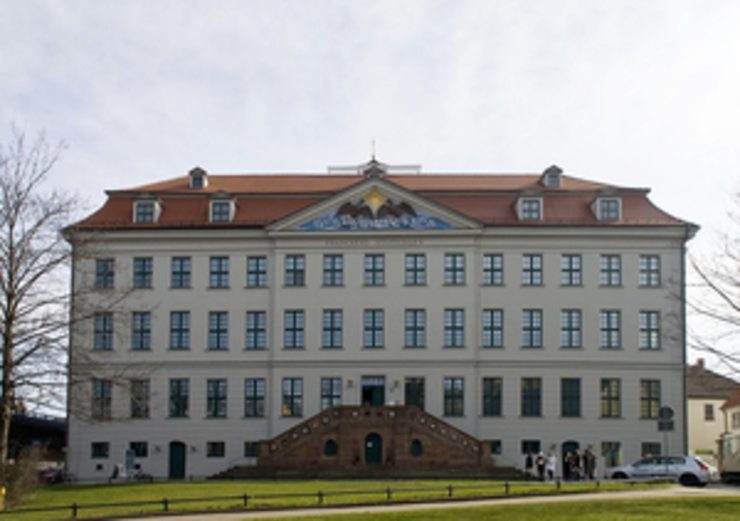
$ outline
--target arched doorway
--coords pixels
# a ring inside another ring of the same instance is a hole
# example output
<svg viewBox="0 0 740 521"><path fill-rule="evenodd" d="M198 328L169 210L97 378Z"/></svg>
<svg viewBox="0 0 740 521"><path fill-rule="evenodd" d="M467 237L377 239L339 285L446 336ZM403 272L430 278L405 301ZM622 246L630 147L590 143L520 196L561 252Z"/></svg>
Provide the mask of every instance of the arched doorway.
<svg viewBox="0 0 740 521"><path fill-rule="evenodd" d="M186 448L185 443L174 441L169 444L169 470L168 475L169 479L184 479L186 472Z"/></svg>
<svg viewBox="0 0 740 521"><path fill-rule="evenodd" d="M365 464L380 464L382 461L382 437L376 433L370 433L365 440Z"/></svg>
<svg viewBox="0 0 740 521"><path fill-rule="evenodd" d="M580 446L578 442L570 440L571 441L565 441L562 445L562 456L561 454L562 470L563 468L562 475L564 480L569 480L578 477L572 475L570 466L569 455L573 453L577 450L579 450Z"/></svg>

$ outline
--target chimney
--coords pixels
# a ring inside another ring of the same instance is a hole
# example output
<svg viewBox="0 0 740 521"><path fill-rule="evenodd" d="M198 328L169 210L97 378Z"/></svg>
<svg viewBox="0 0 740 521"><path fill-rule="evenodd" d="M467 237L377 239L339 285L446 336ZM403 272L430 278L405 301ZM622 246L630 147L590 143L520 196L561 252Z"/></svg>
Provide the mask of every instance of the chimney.
<svg viewBox="0 0 740 521"><path fill-rule="evenodd" d="M704 360L703 358L698 358L696 361L696 367L704 369L703 368L705 367Z"/></svg>

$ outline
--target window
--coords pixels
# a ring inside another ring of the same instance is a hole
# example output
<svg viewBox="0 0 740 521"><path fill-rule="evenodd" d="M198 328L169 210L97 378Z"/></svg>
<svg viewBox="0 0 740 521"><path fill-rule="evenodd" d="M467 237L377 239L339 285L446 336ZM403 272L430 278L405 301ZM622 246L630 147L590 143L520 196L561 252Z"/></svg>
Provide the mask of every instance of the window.
<svg viewBox="0 0 740 521"><path fill-rule="evenodd" d="M210 441L206 443L206 456L209 458L220 458L225 457L225 442L216 442Z"/></svg>
<svg viewBox="0 0 740 521"><path fill-rule="evenodd" d="M542 215L541 209L542 201L539 199L524 199L520 201L521 209L521 220L540 220Z"/></svg>
<svg viewBox="0 0 740 521"><path fill-rule="evenodd" d="M155 220L155 202L137 202L134 204L135 208L134 223L153 223Z"/></svg>
<svg viewBox="0 0 740 521"><path fill-rule="evenodd" d="M265 380L261 378L249 378L245 380L245 403L244 416L248 418L260 418L265 416Z"/></svg>
<svg viewBox="0 0 740 521"><path fill-rule="evenodd" d="M732 428L733 430L738 429L740 429L740 412L733 412L732 415L731 420Z"/></svg>
<svg viewBox="0 0 740 521"><path fill-rule="evenodd" d="M365 310L364 315L364 348L378 348L384 346L384 314L383 310Z"/></svg>
<svg viewBox="0 0 740 521"><path fill-rule="evenodd" d="M578 378L563 378L561 381L561 417L581 417L581 380Z"/></svg>
<svg viewBox="0 0 740 521"><path fill-rule="evenodd" d="M405 312L405 347L425 347L425 310L417 309L407 309Z"/></svg>
<svg viewBox="0 0 740 521"><path fill-rule="evenodd" d="M710 422L716 421L715 420L715 416L714 405L712 404L705 404L704 409L704 417L705 421Z"/></svg>
<svg viewBox="0 0 740 521"><path fill-rule="evenodd" d="M538 286L543 284L542 271L542 255L524 254L522 261L522 284L526 286L534 285Z"/></svg>
<svg viewBox="0 0 740 521"><path fill-rule="evenodd" d="M144 441L139 441L135 442L129 442L129 448L132 452L135 458L144 458L148 457L148 442Z"/></svg>
<svg viewBox="0 0 740 521"><path fill-rule="evenodd" d="M209 350L224 350L228 349L228 312L209 312L209 324L208 347Z"/></svg>
<svg viewBox="0 0 740 521"><path fill-rule="evenodd" d="M343 255L324 255L323 262L323 286L343 286Z"/></svg>
<svg viewBox="0 0 740 521"><path fill-rule="evenodd" d="M207 407L206 414L208 418L225 418L227 411L227 381L224 379L207 380Z"/></svg>
<svg viewBox="0 0 740 521"><path fill-rule="evenodd" d="M462 254L445 254L444 277L444 283L447 285L461 285L465 284L465 256Z"/></svg>
<svg viewBox="0 0 740 521"><path fill-rule="evenodd" d="M228 201L217 201L211 202L211 222L218 223L223 223L231 221L231 207L232 203Z"/></svg>
<svg viewBox="0 0 740 521"><path fill-rule="evenodd" d="M303 382L302 378L283 378L283 391L282 414L286 417L298 417L302 416Z"/></svg>
<svg viewBox="0 0 740 521"><path fill-rule="evenodd" d="M151 350L151 314L148 312L134 312L132 316L132 350Z"/></svg>
<svg viewBox="0 0 740 521"><path fill-rule="evenodd" d="M365 255L365 263L364 284L368 286L377 286L384 285L384 255L377 254Z"/></svg>
<svg viewBox="0 0 740 521"><path fill-rule="evenodd" d="M657 255L641 255L639 258L639 285L642 287L659 287L661 284L661 274L660 257Z"/></svg>
<svg viewBox="0 0 740 521"><path fill-rule="evenodd" d="M639 326L640 330L639 335L639 345L640 349L660 349L661 345L660 320L660 313L656 311L641 311L639 314Z"/></svg>
<svg viewBox="0 0 740 521"><path fill-rule="evenodd" d="M341 378L321 378L321 411L332 407L341 405L341 394L342 382Z"/></svg>
<svg viewBox="0 0 740 521"><path fill-rule="evenodd" d="M491 443L491 454L498 455L502 454L502 441L500 440L492 440Z"/></svg>
<svg viewBox="0 0 740 521"><path fill-rule="evenodd" d="M600 259L600 286L621 286L621 257L618 255L602 255Z"/></svg>
<svg viewBox="0 0 740 521"><path fill-rule="evenodd" d="M209 280L211 288L229 288L229 257L210 257L210 276Z"/></svg>
<svg viewBox="0 0 740 521"><path fill-rule="evenodd" d="M482 323L483 325L483 347L503 347L503 310L499 309L488 309L483 311Z"/></svg>
<svg viewBox="0 0 740 521"><path fill-rule="evenodd" d="M202 189L205 185L205 176L202 174L195 174L191 170L190 187L194 189Z"/></svg>
<svg viewBox="0 0 740 521"><path fill-rule="evenodd" d="M171 312L170 317L170 349L177 350L186 350L190 348L190 312Z"/></svg>
<svg viewBox="0 0 740 521"><path fill-rule="evenodd" d="M451 417L460 417L464 415L464 378L454 377L456 378L444 378L443 382L444 396L444 416Z"/></svg>
<svg viewBox="0 0 740 521"><path fill-rule="evenodd" d="M657 442L641 442L641 453L642 457L648 457L654 455L658 455L662 454L662 448L661 443Z"/></svg>
<svg viewBox="0 0 740 521"><path fill-rule="evenodd" d="M483 255L483 285L493 285L498 286L503 285L503 255L499 254Z"/></svg>
<svg viewBox="0 0 740 521"><path fill-rule="evenodd" d="M247 325L246 334L246 349L255 350L261 350L266 348L266 312L262 311L251 311L246 313L246 321Z"/></svg>
<svg viewBox="0 0 740 521"><path fill-rule="evenodd" d="M465 342L464 335L464 309L446 309L444 312L444 347L463 347Z"/></svg>
<svg viewBox="0 0 740 521"><path fill-rule="evenodd" d="M620 458L621 446L620 442L614 442L607 441L602 443L602 455L604 459L605 466L607 467L620 466Z"/></svg>
<svg viewBox="0 0 740 521"><path fill-rule="evenodd" d="M260 453L260 442L248 442L250 441L244 443L244 457L251 458L255 458L259 457Z"/></svg>
<svg viewBox="0 0 740 521"><path fill-rule="evenodd" d="M581 255L571 254L566 254L561 256L561 285L566 286L580 286L582 283L582 260Z"/></svg>
<svg viewBox="0 0 740 521"><path fill-rule="evenodd" d="M140 419L149 418L150 412L150 381L147 379L137 379L130 382L130 412L131 418L135 418Z"/></svg>
<svg viewBox="0 0 740 521"><path fill-rule="evenodd" d="M96 264L95 287L99 289L108 289L114 287L114 259L96 259Z"/></svg>
<svg viewBox="0 0 740 521"><path fill-rule="evenodd" d="M537 348L542 347L542 310L523 310L522 315L522 347Z"/></svg>
<svg viewBox="0 0 740 521"><path fill-rule="evenodd" d="M342 310L324 310L323 315L323 341L322 346L325 348L342 348Z"/></svg>
<svg viewBox="0 0 740 521"><path fill-rule="evenodd" d="M251 288L260 287L266 287L267 275L267 261L266 257L248 257L247 262L247 286Z"/></svg>
<svg viewBox="0 0 740 521"><path fill-rule="evenodd" d="M407 254L405 260L405 285L426 285L426 256L423 254Z"/></svg>
<svg viewBox="0 0 740 521"><path fill-rule="evenodd" d="M598 207L599 211L599 219L604 220L611 221L620 219L620 199L599 199Z"/></svg>
<svg viewBox="0 0 740 521"><path fill-rule="evenodd" d="M581 310L561 310L561 347L566 348L581 348Z"/></svg>
<svg viewBox="0 0 740 521"><path fill-rule="evenodd" d="M640 380L640 417L646 419L657 419L658 417L661 401L661 384L659 380Z"/></svg>
<svg viewBox="0 0 740 521"><path fill-rule="evenodd" d="M324 455L327 456L336 456L338 452L338 447L337 442L331 439L326 441L324 448Z"/></svg>
<svg viewBox="0 0 740 521"><path fill-rule="evenodd" d="M173 257L171 263L171 288L191 288L191 257Z"/></svg>
<svg viewBox="0 0 740 521"><path fill-rule="evenodd" d="M171 379L169 383L169 417L178 418L188 417L189 413L189 379Z"/></svg>
<svg viewBox="0 0 740 521"><path fill-rule="evenodd" d="M521 454L530 454L535 455L539 453L541 445L539 440L522 440L521 445Z"/></svg>
<svg viewBox="0 0 740 521"><path fill-rule="evenodd" d="M91 442L91 458L96 459L105 459L109 458L110 448L109 442Z"/></svg>
<svg viewBox="0 0 740 521"><path fill-rule="evenodd" d="M285 286L305 286L305 257L302 255L288 255L285 259Z"/></svg>
<svg viewBox="0 0 740 521"><path fill-rule="evenodd" d="M418 407L422 410L424 410L425 404L425 379L422 377L407 377L405 380L405 399L404 401L405 405Z"/></svg>
<svg viewBox="0 0 740 521"><path fill-rule="evenodd" d="M97 350L111 350L113 347L113 315L110 313L96 313L94 316L94 348Z"/></svg>
<svg viewBox="0 0 740 521"><path fill-rule="evenodd" d="M483 416L492 417L500 417L502 414L502 378L496 377L498 378L483 378Z"/></svg>
<svg viewBox="0 0 740 521"><path fill-rule="evenodd" d="M601 416L605 418L617 418L621 416L621 384L619 379L601 379Z"/></svg>
<svg viewBox="0 0 740 521"><path fill-rule="evenodd" d="M152 278L153 262L152 258L134 258L134 288L152 288Z"/></svg>
<svg viewBox="0 0 740 521"><path fill-rule="evenodd" d="M410 452L412 456L416 457L420 457L423 453L423 446L421 441L417 439L414 439L411 444L410 448Z"/></svg>
<svg viewBox="0 0 740 521"><path fill-rule="evenodd" d="M92 382L92 418L96 420L106 420L111 418L112 396L112 382L108 380L93 379Z"/></svg>
<svg viewBox="0 0 740 521"><path fill-rule="evenodd" d="M540 378L521 378L521 417L540 417L542 414L542 382Z"/></svg>
<svg viewBox="0 0 740 521"><path fill-rule="evenodd" d="M294 349L302 349L304 346L304 310L289 310L285 312L285 336L285 348Z"/></svg>
<svg viewBox="0 0 740 521"><path fill-rule="evenodd" d="M608 349L616 349L621 347L621 320L620 311L608 310L600 312L600 347Z"/></svg>

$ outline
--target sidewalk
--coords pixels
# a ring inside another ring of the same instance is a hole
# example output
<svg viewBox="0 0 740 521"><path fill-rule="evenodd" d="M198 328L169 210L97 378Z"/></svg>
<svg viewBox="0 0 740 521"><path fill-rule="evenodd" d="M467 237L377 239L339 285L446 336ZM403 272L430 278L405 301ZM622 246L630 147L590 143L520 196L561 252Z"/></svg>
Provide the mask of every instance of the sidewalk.
<svg viewBox="0 0 740 521"><path fill-rule="evenodd" d="M254 512L247 511L239 512L206 514L200 513L161 516L146 518L132 518L122 521L140 521L144 519L154 519L158 517L164 521L197 521L203 519L210 521L234 521L268 519L276 519L288 517L303 517L341 515L367 513L380 514L388 512L464 508L509 504L581 501L596 501L672 497L728 496L740 495L740 487L732 487L719 485L702 488L676 486L656 489L628 491L613 491L567 494L551 496L498 498L494 499L453 501L375 506L339 507L326 507L320 508Z"/></svg>

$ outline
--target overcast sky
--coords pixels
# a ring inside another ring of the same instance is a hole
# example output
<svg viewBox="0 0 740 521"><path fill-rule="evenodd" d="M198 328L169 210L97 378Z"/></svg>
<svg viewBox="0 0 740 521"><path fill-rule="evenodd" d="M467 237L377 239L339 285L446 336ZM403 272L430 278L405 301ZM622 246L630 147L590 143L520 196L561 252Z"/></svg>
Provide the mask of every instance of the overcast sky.
<svg viewBox="0 0 740 521"><path fill-rule="evenodd" d="M104 190L129 187L177 176L198 165L213 173L325 172L328 165L355 165L369 160L374 139L378 159L389 164L420 164L426 172L540 172L553 163L578 177L619 185L652 188L652 200L666 211L704 227L693 247L701 246L706 230L722 226L740 175L740 1L686 0L437 0L204 0L0 0L0 136L7 139L11 121L32 134L44 128L52 141L64 140L69 147L51 179L84 195L92 209L104 202Z"/></svg>

